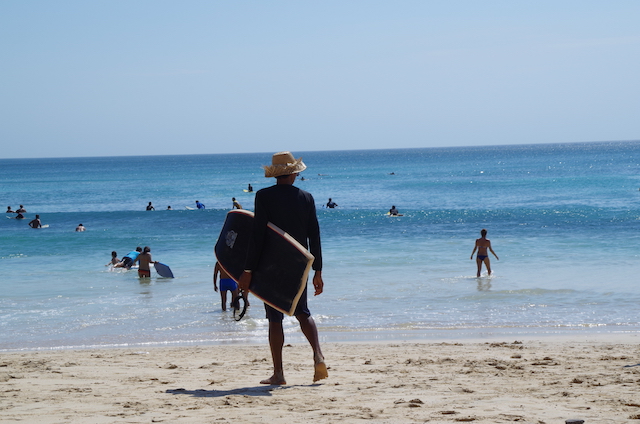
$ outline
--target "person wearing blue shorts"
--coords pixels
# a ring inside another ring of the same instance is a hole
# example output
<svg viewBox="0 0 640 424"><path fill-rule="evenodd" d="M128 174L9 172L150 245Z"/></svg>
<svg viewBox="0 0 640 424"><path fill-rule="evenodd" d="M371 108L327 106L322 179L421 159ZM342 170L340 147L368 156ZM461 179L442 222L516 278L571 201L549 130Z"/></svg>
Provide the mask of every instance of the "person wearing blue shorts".
<svg viewBox="0 0 640 424"><path fill-rule="evenodd" d="M236 301L239 295L238 285L222 268L219 263L216 263L214 270L213 281L215 291L218 292L218 287L217 282L218 274L220 279L220 291L222 311L226 311L227 295L227 291L230 291L232 293L231 304L229 304L233 307L237 307Z"/></svg>

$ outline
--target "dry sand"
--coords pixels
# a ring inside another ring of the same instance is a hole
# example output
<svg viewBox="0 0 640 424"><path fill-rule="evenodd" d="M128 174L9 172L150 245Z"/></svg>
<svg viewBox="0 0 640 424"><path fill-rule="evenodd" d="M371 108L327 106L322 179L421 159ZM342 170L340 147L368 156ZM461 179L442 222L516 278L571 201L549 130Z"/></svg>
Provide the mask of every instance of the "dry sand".
<svg viewBox="0 0 640 424"><path fill-rule="evenodd" d="M22 353L5 353L0 356L0 422L39 423L292 423L449 423L464 422L487 423L564 423L568 419L582 419L587 423L640 423L640 347L637 336L628 336L622 340L567 340L425 343L324 343L323 348L329 368L329 379L312 384L313 366L310 348L306 344L286 345L285 350L285 370L288 386L262 386L258 381L271 375L271 363L267 345L187 347L45 351Z"/></svg>

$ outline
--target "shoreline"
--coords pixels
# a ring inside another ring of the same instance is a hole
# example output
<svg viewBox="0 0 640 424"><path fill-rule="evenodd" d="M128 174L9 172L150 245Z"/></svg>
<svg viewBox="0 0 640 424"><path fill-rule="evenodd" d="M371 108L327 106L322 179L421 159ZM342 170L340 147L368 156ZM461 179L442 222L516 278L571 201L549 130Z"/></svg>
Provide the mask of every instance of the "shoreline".
<svg viewBox="0 0 640 424"><path fill-rule="evenodd" d="M476 343L509 341L574 341L581 342L586 341L618 343L629 343L640 342L640 329L629 328L612 332L603 332L597 329L583 328L572 330L561 330L549 329L545 332L522 331L518 332L497 331L457 330L444 330L430 331L418 330L414 332L402 331L376 331L324 332L319 328L320 343L376 344L391 343L438 343L443 342ZM69 350L132 349L177 348L227 346L245 346L260 345L267 342L267 334L263 338L215 340L175 341L124 343L101 345L66 345L42 347L29 347L5 349L0 349L0 354L39 352L53 352ZM285 335L287 343L305 343L304 335L296 327L292 327L290 332Z"/></svg>
<svg viewBox="0 0 640 424"><path fill-rule="evenodd" d="M605 336L478 341L331 342L322 344L330 375L328 379L312 383L313 363L311 350L306 343L286 343L284 351L285 376L288 384L283 386L265 386L258 383L271 374L271 361L267 343L247 345L90 349L4 353L0 355L0 417L8 421L48 423L146 423L150 422L193 423L211 422L278 423L304 422L331 423L337 422L360 423L364 420L379 423L404 422L466 422L493 423L518 421L528 423L563 423L568 419L583 419L587 423L632 423L640 419L640 402L636 399L640 388L640 347L637 336L624 340Z"/></svg>

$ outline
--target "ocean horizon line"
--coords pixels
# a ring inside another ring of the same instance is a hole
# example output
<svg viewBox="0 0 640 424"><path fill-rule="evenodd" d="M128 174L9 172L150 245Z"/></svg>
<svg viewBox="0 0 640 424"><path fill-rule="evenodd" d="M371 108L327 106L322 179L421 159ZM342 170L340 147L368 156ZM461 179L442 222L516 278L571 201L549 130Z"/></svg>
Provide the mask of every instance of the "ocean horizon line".
<svg viewBox="0 0 640 424"><path fill-rule="evenodd" d="M398 151L416 150L463 149L475 149L505 147L517 147L548 146L557 145L559 146L583 144L600 144L623 143L639 143L640 139L634 139L632 140L604 140L553 142L529 143L499 144L465 145L434 146L412 147L377 148L367 149L337 149L327 150L323 149L311 150L289 150L295 155L309 153L350 152L364 152L387 151L391 150ZM270 155L276 152L266 151L246 152L230 152L208 153L175 153L140 155L128 155L124 154L120 155L84 156L57 156L35 157L17 157L1 158L0 160L12 161L17 160L35 160L58 159L84 159L133 158L167 157L210 156L223 156L227 155L232 156L243 155L266 154Z"/></svg>

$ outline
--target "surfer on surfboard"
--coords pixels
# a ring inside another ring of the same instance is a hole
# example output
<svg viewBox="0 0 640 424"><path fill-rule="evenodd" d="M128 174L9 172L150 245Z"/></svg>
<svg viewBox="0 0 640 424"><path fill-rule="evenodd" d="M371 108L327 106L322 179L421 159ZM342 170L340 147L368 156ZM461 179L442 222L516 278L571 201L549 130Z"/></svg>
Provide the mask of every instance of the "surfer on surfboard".
<svg viewBox="0 0 640 424"><path fill-rule="evenodd" d="M37 228L42 228L42 224L39 215L36 215L34 219L27 224L32 228L36 229Z"/></svg>
<svg viewBox="0 0 640 424"><path fill-rule="evenodd" d="M315 259L312 266L315 273L312 280L316 295L323 293L322 266L322 258L320 240L320 233L314 200L311 194L292 185L299 173L307 169L301 158L296 160L290 152L281 152L273 155L271 166L264 166L266 178L276 177L276 185L257 191L255 199L255 216L253 236L249 244L249 251L244 270L239 280L240 289L247 292L250 286L253 270L258 268L268 224L272 223L287 233L303 246L308 247ZM265 303L269 327L269 340L273 364L273 373L271 377L261 381L261 384L280 385L286 384L283 367L282 354L285 336L282 323L283 313ZM307 306L307 292L306 287L297 304L294 314L313 351L314 367L313 382L329 377L321 349L316 325Z"/></svg>
<svg viewBox="0 0 640 424"><path fill-rule="evenodd" d="M392 216L403 216L402 213L401 215L394 204L389 211L388 214Z"/></svg>

